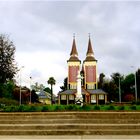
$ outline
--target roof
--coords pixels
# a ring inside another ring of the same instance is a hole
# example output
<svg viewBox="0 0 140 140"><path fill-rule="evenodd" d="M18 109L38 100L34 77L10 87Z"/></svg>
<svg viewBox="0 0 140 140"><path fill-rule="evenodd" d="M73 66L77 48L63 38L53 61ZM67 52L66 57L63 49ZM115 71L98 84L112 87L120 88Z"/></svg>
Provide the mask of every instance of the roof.
<svg viewBox="0 0 140 140"><path fill-rule="evenodd" d="M74 56L71 56L67 62L72 61L76 61L81 62L78 57Z"/></svg>
<svg viewBox="0 0 140 140"><path fill-rule="evenodd" d="M106 92L101 89L94 89L96 90L90 89L86 89L82 88L82 94L88 94L86 93L93 94L108 94ZM62 94L74 94L78 91L75 89L71 90L67 90L62 92L57 93L61 95Z"/></svg>
<svg viewBox="0 0 140 140"><path fill-rule="evenodd" d="M95 54L93 52L91 41L89 36L89 38L88 47L86 55L93 54L91 55Z"/></svg>
<svg viewBox="0 0 140 140"><path fill-rule="evenodd" d="M75 89L71 90L66 90L62 92L57 93L59 94L74 94L78 91Z"/></svg>
<svg viewBox="0 0 140 140"><path fill-rule="evenodd" d="M94 52L93 51L91 41L89 36L89 38L88 47L86 55L86 60L85 58L84 62L87 61L97 61L94 57Z"/></svg>
<svg viewBox="0 0 140 140"><path fill-rule="evenodd" d="M93 90L89 89L87 91L91 94L107 94L107 92L106 92L101 89L97 89Z"/></svg>
<svg viewBox="0 0 140 140"><path fill-rule="evenodd" d="M38 95L40 99L44 99L49 98L50 100L51 96L50 93L44 91L40 91L40 93Z"/></svg>
<svg viewBox="0 0 140 140"><path fill-rule="evenodd" d="M76 48L75 37L73 40L72 49L70 55L78 55L78 53Z"/></svg>
<svg viewBox="0 0 140 140"><path fill-rule="evenodd" d="M75 41L75 38L73 38L72 51L71 49L70 58L68 61L68 62L71 61L80 61L81 62L78 57L78 54Z"/></svg>
<svg viewBox="0 0 140 140"><path fill-rule="evenodd" d="M87 56L85 60L84 59L84 63L86 61L98 61L92 56Z"/></svg>

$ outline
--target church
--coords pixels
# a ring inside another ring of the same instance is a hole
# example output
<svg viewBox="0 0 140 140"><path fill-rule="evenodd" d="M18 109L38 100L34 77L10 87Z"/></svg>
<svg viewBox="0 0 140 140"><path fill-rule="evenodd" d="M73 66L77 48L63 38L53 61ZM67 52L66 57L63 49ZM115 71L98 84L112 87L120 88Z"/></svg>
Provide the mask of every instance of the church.
<svg viewBox="0 0 140 140"><path fill-rule="evenodd" d="M76 104L78 95L81 94L81 96L83 104L105 104L107 101L107 93L100 89L98 89L97 70L97 61L95 58L93 50L91 40L89 35L88 47L87 48L86 57L82 64L81 65L81 60L79 60L78 55L78 50L77 52L75 37L73 37L73 40L72 47L69 60L67 61L68 67L68 77L67 81L68 85L67 86L67 90L58 93L58 103L64 105L72 104ZM78 84L78 80L80 77L80 84Z"/></svg>

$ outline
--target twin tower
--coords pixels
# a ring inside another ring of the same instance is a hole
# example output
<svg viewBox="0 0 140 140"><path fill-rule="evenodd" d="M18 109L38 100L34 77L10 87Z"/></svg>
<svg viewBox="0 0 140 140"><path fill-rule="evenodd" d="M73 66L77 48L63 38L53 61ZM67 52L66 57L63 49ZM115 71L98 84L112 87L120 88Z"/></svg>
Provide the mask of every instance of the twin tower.
<svg viewBox="0 0 140 140"><path fill-rule="evenodd" d="M82 88L88 90L93 90L97 89L97 60L95 59L91 41L90 36L89 37L88 46L85 60L84 60L82 65L81 66L81 62L78 57L78 53L77 51L75 37L73 39L72 47L69 60L67 61L68 63L68 90L72 90L77 88L77 79L78 71L80 71L82 78Z"/></svg>

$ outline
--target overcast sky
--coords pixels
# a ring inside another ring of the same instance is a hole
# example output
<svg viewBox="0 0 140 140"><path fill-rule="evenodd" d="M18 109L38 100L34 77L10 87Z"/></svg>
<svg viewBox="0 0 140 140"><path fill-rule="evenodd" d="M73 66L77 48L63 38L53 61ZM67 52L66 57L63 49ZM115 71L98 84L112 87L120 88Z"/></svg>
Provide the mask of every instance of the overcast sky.
<svg viewBox="0 0 140 140"><path fill-rule="evenodd" d="M72 44L73 34L74 32L76 35L76 42L77 48L81 61L85 60L88 42L88 33L91 33L91 39L95 56L98 61L98 74L103 72L107 77L115 72L119 72L122 74L127 74L134 71L140 67L140 2L138 1L133 2L129 1L120 2L102 1L76 2L72 1L66 2L59 1L55 2L45 1L5 1L0 1L0 33L10 35L10 39L14 42L16 49L15 59L19 67L24 66L22 70L22 85L29 85L30 81L28 77L32 76L32 83L38 82L48 86L47 81L51 75L56 79L56 84L54 87L55 94L59 91L65 77L67 77L67 61L69 58ZM131 66L135 66L132 70ZM16 81L20 81L18 77Z"/></svg>

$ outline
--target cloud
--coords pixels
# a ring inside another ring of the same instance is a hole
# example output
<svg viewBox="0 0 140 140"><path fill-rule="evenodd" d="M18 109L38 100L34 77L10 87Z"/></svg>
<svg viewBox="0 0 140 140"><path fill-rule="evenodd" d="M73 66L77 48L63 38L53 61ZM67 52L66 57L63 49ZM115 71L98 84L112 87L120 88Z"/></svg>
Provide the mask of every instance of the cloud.
<svg viewBox="0 0 140 140"><path fill-rule="evenodd" d="M135 71L140 65L139 58L140 46L140 38L139 40L140 32L140 2L138 1L133 2L129 1L125 2L118 1L113 2L109 1L87 1L78 2L71 1L67 2L33 1L26 1L18 2L20 1L8 2L0 1L0 23L0 32L10 34L10 38L12 39L16 46L16 60L20 66L24 65L25 67L23 71L23 84L29 84L29 76L32 75L35 82L39 82L45 84L49 76L54 76L57 82L55 89L55 92L59 91L59 86L63 84L63 80L67 75L67 62L71 49L72 41L72 37L73 33L76 33L76 42L80 60L84 60L86 56L87 47L88 43L88 33L91 32L91 38L95 57L98 61L98 73L104 72L108 76L114 72L119 72L123 74L129 73L134 71L130 68L131 64L135 66Z"/></svg>

